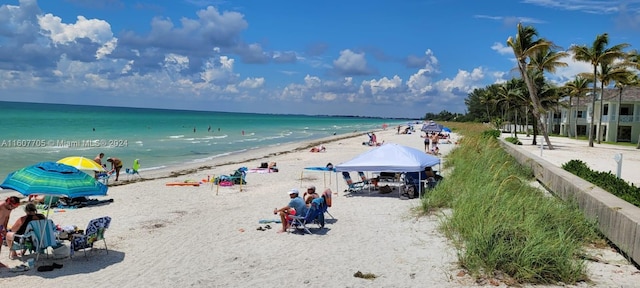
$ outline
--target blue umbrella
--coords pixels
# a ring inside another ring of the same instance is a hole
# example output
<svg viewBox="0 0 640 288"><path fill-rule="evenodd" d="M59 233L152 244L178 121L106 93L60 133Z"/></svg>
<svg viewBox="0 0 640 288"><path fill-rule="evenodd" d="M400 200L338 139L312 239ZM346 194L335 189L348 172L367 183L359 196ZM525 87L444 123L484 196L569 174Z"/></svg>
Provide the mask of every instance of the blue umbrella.
<svg viewBox="0 0 640 288"><path fill-rule="evenodd" d="M446 127L444 127L443 126L442 131L449 133L451 133L452 132L450 128Z"/></svg>
<svg viewBox="0 0 640 288"><path fill-rule="evenodd" d="M41 162L13 172L8 175L0 187L8 189L12 189L26 196L34 194L58 195L72 198L77 197L106 195L108 187L97 181L94 177L71 166L59 163L51 162Z"/></svg>

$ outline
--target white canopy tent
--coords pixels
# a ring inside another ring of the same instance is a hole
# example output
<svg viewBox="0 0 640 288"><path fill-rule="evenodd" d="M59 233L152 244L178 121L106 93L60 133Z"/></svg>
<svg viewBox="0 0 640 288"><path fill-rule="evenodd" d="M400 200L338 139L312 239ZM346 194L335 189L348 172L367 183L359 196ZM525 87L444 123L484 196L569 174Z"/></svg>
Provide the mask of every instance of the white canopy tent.
<svg viewBox="0 0 640 288"><path fill-rule="evenodd" d="M440 163L440 159L417 149L392 143L387 143L383 145L366 152L348 161L335 166L335 171L339 172L346 171L360 171L383 172L421 172L427 167L431 167Z"/></svg>
<svg viewBox="0 0 640 288"><path fill-rule="evenodd" d="M417 149L392 143L386 143L386 144L363 153L348 161L340 164L334 167L336 172L348 171L389 172L420 172L424 171L426 167L431 167L440 164L440 158L425 153Z"/></svg>

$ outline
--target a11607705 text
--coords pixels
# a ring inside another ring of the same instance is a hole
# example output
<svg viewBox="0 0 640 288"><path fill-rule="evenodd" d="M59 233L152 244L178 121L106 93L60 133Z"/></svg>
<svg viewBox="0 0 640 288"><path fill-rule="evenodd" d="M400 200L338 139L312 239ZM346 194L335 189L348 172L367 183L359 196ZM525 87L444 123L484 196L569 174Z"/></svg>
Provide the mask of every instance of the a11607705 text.
<svg viewBox="0 0 640 288"><path fill-rule="evenodd" d="M0 141L0 148L32 148L55 147L80 148L89 148L112 147L128 147L128 140L124 139L86 139L78 140L56 139L4 139Z"/></svg>

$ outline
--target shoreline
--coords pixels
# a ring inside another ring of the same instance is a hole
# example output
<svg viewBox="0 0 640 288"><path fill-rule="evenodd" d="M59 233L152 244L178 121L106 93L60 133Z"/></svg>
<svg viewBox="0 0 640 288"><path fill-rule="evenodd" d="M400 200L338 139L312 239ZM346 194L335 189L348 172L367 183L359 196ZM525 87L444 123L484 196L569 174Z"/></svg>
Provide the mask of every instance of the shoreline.
<svg viewBox="0 0 640 288"><path fill-rule="evenodd" d="M344 134L331 136L313 140L307 140L296 142L290 142L286 144L272 146L252 149L239 152L231 153L200 162L185 162L181 164L168 166L160 168L147 170L140 169L141 178L137 178L117 181L109 181L109 187L122 186L133 183L157 180L189 175L199 172L210 170L217 166L228 166L238 164L242 164L250 161L263 160L268 158L285 154L298 152L318 146L325 143L365 136L367 132L354 132ZM120 177L128 176L121 170ZM202 162L213 162L211 166ZM383 129L371 130L377 133ZM256 167L246 167L250 169Z"/></svg>

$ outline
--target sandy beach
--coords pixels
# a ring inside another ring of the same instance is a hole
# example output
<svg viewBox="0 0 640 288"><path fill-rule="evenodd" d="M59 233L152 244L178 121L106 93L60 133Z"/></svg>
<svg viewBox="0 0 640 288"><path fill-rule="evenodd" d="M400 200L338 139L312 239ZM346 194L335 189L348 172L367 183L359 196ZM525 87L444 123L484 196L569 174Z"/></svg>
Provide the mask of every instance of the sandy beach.
<svg viewBox="0 0 640 288"><path fill-rule="evenodd" d="M114 199L111 204L56 212L49 216L58 225L76 225L83 230L91 219L107 215L113 219L106 235L109 252L97 251L85 258L80 250L74 257L60 260L44 259L38 261L38 265L57 263L64 264L63 268L48 272L31 271L16 273L0 268L0 283L28 287L37 285L75 287L83 287L89 284L100 287L295 287L458 287L483 286L464 273L457 263L456 250L438 230L441 215L415 217L411 210L420 203L417 199L401 200L396 192L382 195L377 192L345 193L345 181L334 174L303 170L307 167L342 163L372 148L361 144L369 138L365 135L333 136L322 141L290 144L233 155L179 169L148 171L140 174L149 180L110 187L108 195L97 199ZM281 224L258 222L275 220L272 210L288 203L288 191L293 188L303 190L309 185L315 185L319 191L330 188L334 191L333 204L329 211L335 218L327 217L326 227L320 230L311 224L313 235L301 233L276 233ZM594 252L607 261L589 264L591 284L582 283L576 287L631 287L640 282L640 272L611 249L601 249ZM191 180L196 181L223 174L230 174L240 167L256 168L263 162L277 162L278 173L248 173L247 185L218 188L206 183L198 187L168 187L165 183ZM424 150L421 134L398 135L394 129L376 132L379 140ZM5 246L0 256L0 261L10 267L21 264L20 260L10 260ZM309 148L321 144L327 148L326 152L310 153ZM358 272L375 274L375 279L365 279L353 276ZM443 156L454 148L454 144L440 144ZM22 207L13 212L10 224L24 214ZM3 190L0 196L18 195Z"/></svg>

